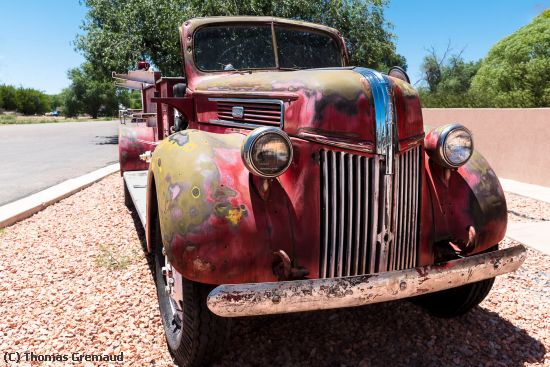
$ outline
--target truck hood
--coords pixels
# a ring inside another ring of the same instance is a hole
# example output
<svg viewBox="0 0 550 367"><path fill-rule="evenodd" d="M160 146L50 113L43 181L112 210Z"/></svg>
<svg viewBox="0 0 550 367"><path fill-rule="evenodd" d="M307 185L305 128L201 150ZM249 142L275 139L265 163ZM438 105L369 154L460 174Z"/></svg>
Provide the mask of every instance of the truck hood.
<svg viewBox="0 0 550 367"><path fill-rule="evenodd" d="M233 97L240 94L249 98L271 98L285 100L284 123L284 130L292 136L336 143L344 146L348 145L368 151L374 150L376 127L374 101L369 81L361 74L352 68L341 68L337 69L317 69L294 71L281 71L226 74L206 79L195 85L195 92L199 95L203 93L220 97ZM399 140L409 139L413 136L423 134L421 112L417 93L410 85L395 78L390 78L391 82L397 119Z"/></svg>

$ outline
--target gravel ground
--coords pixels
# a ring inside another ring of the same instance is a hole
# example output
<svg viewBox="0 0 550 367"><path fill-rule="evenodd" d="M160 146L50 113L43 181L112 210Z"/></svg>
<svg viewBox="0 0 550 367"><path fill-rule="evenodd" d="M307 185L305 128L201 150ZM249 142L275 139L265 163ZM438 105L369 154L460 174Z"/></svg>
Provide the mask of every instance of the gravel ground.
<svg viewBox="0 0 550 367"><path fill-rule="evenodd" d="M507 204L508 208L509 220L511 222L531 222L550 221L550 203L540 201L511 193L506 193Z"/></svg>
<svg viewBox="0 0 550 367"><path fill-rule="evenodd" d="M33 352L37 354L104 353L124 353L125 366L173 366L163 335L152 277L143 250L143 232L135 230L138 219L124 208L120 176L113 175L77 194L0 233L0 358L7 352ZM499 277L488 298L469 314L457 319L445 320L433 318L411 302L403 301L339 310L242 319L236 320L227 353L217 366L381 366L550 366L550 257L529 249L528 261L516 273ZM511 220L550 220L550 206L515 195L508 195ZM20 363L13 366L62 366L68 363ZM88 366L109 365L95 362L81 365ZM512 246L514 242L505 240L502 246Z"/></svg>

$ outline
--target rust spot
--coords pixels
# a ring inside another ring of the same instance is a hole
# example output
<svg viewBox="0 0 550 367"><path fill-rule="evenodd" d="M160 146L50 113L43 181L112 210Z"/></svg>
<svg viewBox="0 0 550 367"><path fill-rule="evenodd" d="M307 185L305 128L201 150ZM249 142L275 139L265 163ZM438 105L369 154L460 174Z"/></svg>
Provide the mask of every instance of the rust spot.
<svg viewBox="0 0 550 367"><path fill-rule="evenodd" d="M222 185L218 188L217 188L213 195L213 198L217 200L222 199L226 199L228 198L237 196L237 193L233 190Z"/></svg>
<svg viewBox="0 0 550 367"><path fill-rule="evenodd" d="M193 267L195 271L200 272L210 272L214 270L215 268L212 264L207 261L203 260L199 258L196 258L193 262Z"/></svg>
<svg viewBox="0 0 550 367"><path fill-rule="evenodd" d="M428 272L427 269L423 268L416 268L416 270L419 275L419 276L423 277L427 277L428 276Z"/></svg>
<svg viewBox="0 0 550 367"><path fill-rule="evenodd" d="M237 291L230 293L226 293L222 295L222 299L225 301L236 302L240 302L249 298L246 294L244 295Z"/></svg>

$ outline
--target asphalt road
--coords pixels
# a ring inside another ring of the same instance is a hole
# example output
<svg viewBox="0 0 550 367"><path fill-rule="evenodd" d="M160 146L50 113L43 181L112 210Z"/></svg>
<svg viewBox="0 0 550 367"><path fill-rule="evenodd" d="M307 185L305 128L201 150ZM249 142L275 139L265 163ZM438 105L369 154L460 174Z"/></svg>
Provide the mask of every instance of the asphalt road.
<svg viewBox="0 0 550 367"><path fill-rule="evenodd" d="M81 122L17 125L0 125L0 206L37 192L71 178L77 177L110 164L118 162L118 121L91 121Z"/></svg>

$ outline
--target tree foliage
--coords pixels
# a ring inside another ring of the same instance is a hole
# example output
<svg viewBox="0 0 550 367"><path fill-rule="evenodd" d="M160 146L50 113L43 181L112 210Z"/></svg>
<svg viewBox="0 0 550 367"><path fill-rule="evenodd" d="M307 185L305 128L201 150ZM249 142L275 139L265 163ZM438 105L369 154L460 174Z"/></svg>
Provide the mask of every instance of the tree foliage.
<svg viewBox="0 0 550 367"><path fill-rule="evenodd" d="M17 108L17 90L14 86L6 85L0 85L0 99L2 100L2 104L0 107L5 110L11 111L15 111Z"/></svg>
<svg viewBox="0 0 550 367"><path fill-rule="evenodd" d="M50 99L46 94L34 89L26 88L20 88L16 90L17 107L17 111L23 114L28 115L43 114L50 110Z"/></svg>
<svg viewBox="0 0 550 367"><path fill-rule="evenodd" d="M165 75L181 75L182 67L178 28L187 19L203 16L232 15L269 15L315 22L325 24L339 29L346 39L351 55L351 64L379 68L384 68L395 65L406 66L404 57L396 53L391 26L386 22L383 11L387 0L323 0L319 1L301 0L253 0L231 1L209 0L119 0L115 1L93 0L83 0L89 9L82 28L84 33L77 37L76 46L101 74L107 76L113 70L123 71L134 66L137 60L142 59L149 61Z"/></svg>
<svg viewBox="0 0 550 367"><path fill-rule="evenodd" d="M428 55L425 56L421 67L423 78L427 86L419 88L424 107L475 107L478 103L476 96L470 92L470 87L472 79L480 67L481 61L472 61L468 62L464 61L460 53L449 55L452 50L449 44L442 56L438 56L434 48L430 49Z"/></svg>
<svg viewBox="0 0 550 367"><path fill-rule="evenodd" d="M52 111L58 110L62 108L63 106L64 100L63 102L63 97L62 93L58 93L60 94L49 95L50 101L50 107Z"/></svg>
<svg viewBox="0 0 550 367"><path fill-rule="evenodd" d="M10 111L16 111L22 114L28 115L41 114L48 112L51 106L50 97L44 93L35 89L22 87L18 88L8 85L0 85L0 109Z"/></svg>
<svg viewBox="0 0 550 367"><path fill-rule="evenodd" d="M63 91L64 109L64 113L68 116L75 116L79 113L86 113L96 119L100 114L108 116L115 116L118 110L119 96L115 87L112 81L106 80L97 75L97 72L90 63L85 63L80 67L69 70L68 76L71 81L71 85Z"/></svg>
<svg viewBox="0 0 550 367"><path fill-rule="evenodd" d="M483 104L498 107L537 107L550 106L550 8L538 16L529 24L521 28L511 35L503 39L493 46L488 55L483 61L479 70L472 82L472 92L483 97Z"/></svg>
<svg viewBox="0 0 550 367"><path fill-rule="evenodd" d="M129 91L125 91L123 95L125 94L125 99L120 103L122 104L126 107L132 109L141 109L142 105L141 92L137 90L127 90Z"/></svg>

